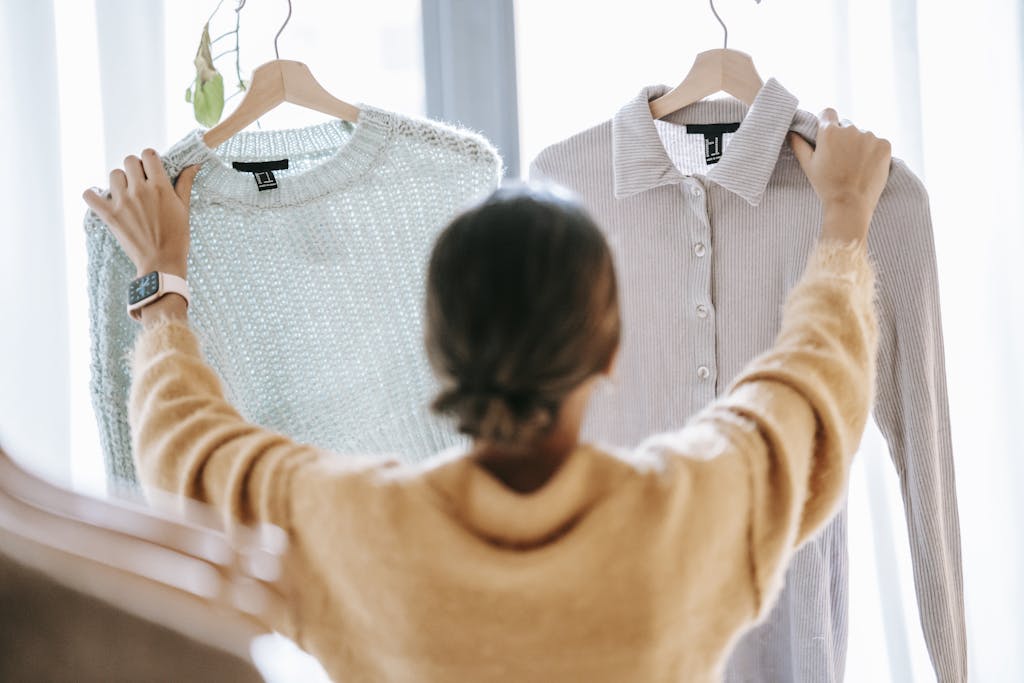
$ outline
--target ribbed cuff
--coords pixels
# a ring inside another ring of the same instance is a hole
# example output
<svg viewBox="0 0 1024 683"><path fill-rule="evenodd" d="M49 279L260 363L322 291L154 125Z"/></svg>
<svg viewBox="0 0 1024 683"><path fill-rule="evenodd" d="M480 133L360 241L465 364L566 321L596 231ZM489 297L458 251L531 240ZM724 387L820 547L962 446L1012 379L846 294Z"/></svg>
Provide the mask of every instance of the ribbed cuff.
<svg viewBox="0 0 1024 683"><path fill-rule="evenodd" d="M875 288L875 270L864 242L843 242L836 240L827 239L821 241L809 257L805 269L804 280L825 277L847 280L861 290L873 300Z"/></svg>
<svg viewBox="0 0 1024 683"><path fill-rule="evenodd" d="M163 352L171 350L178 351L194 356L201 357L199 340L187 322L183 320L163 319L146 324L136 339L134 348L133 357L134 364L144 363Z"/></svg>

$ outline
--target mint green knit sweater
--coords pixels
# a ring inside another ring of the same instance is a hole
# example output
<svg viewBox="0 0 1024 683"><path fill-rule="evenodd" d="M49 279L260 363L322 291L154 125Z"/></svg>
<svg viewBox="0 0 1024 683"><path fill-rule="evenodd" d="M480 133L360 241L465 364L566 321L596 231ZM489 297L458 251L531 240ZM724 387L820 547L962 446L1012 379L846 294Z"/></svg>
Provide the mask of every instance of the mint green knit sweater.
<svg viewBox="0 0 1024 683"><path fill-rule="evenodd" d="M203 163L192 190L189 280L193 295L189 315L208 359L223 381L228 397L246 419L331 451L424 457L458 442L453 427L429 414L427 406L436 387L422 349L422 299L426 264L436 234L459 209L489 193L499 182L502 164L493 146L477 134L363 105L356 125L337 120L298 130L242 132L212 151L202 143L202 131L193 131L163 156L172 178L187 165ZM91 211L86 217L92 356L92 394L109 476L116 483L132 485L136 481L126 409L130 379L127 358L139 327L125 313L127 287L135 271L105 225ZM253 173L233 169L234 161L275 161L288 159L289 169L274 171L277 188L259 190Z"/></svg>

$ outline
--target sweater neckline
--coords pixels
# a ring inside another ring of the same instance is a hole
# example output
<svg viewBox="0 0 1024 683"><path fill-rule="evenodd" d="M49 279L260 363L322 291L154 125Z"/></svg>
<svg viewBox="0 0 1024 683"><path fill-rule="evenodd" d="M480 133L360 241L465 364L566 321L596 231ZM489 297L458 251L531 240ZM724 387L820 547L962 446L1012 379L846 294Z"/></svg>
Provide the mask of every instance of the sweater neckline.
<svg viewBox="0 0 1024 683"><path fill-rule="evenodd" d="M295 129L242 131L212 150L203 141L204 129L195 130L172 149L172 153L182 159L181 167L199 162L203 166L195 181L204 199L259 208L300 205L337 191L361 178L375 165L388 143L393 129L393 117L387 112L360 103L360 114L355 124L338 119ZM231 165L234 161L247 162L273 161L305 155L326 156L322 162L297 172L276 174L277 188L260 191L252 173L235 170Z"/></svg>
<svg viewBox="0 0 1024 683"><path fill-rule="evenodd" d="M428 465L427 479L460 519L476 533L492 542L513 548L526 549L546 544L570 528L587 510L595 499L604 494L606 483L597 464L602 454L591 446L580 444L566 459L559 468L543 486L530 493L521 493L509 488L473 459L466 447L457 446L442 453Z"/></svg>

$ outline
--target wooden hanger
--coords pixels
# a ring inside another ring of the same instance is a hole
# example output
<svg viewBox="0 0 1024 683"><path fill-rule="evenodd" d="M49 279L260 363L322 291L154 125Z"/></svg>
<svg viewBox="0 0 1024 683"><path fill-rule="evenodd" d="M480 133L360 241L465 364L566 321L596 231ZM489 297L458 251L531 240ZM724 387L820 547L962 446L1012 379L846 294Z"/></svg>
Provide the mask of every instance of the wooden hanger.
<svg viewBox="0 0 1024 683"><path fill-rule="evenodd" d="M250 84L240 104L226 119L206 132L203 137L204 142L210 149L218 146L282 103L289 102L353 123L358 120L359 111L357 107L339 99L328 92L315 78L307 65L297 61L280 59L277 45L278 39L291 17L292 9L291 0L288 0L288 15L274 39L275 59L262 65L254 70ZM238 9L245 5L243 0Z"/></svg>
<svg viewBox="0 0 1024 683"><path fill-rule="evenodd" d="M650 102L651 118L659 119L720 91L724 91L748 105L752 104L763 83L749 54L728 49L728 29L715 9L713 0L709 0L712 11L725 32L723 49L714 49L699 53L686 77L668 93Z"/></svg>

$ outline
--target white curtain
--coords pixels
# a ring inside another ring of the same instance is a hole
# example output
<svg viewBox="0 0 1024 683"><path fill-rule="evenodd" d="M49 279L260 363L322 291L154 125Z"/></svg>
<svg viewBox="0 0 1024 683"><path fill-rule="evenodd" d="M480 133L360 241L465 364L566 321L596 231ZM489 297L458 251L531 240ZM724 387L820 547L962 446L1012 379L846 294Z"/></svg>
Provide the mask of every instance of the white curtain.
<svg viewBox="0 0 1024 683"><path fill-rule="evenodd" d="M62 164L53 6L48 3L4 3L0 7L0 127L5 158L0 162L0 185L4 197L0 235L0 442L13 452L20 453L37 468L57 477L67 477L69 466L68 314L62 204L60 200Z"/></svg>
<svg viewBox="0 0 1024 683"><path fill-rule="evenodd" d="M104 489L104 476L88 386L89 343L81 191L89 185L106 185L106 171L128 154L164 141L165 91L163 72L163 3L119 0L36 2L4 0L0 4L0 88L0 124L9 161L0 165L0 186L9 188L0 247L0 314L5 322L0 340L0 441L27 463L49 475L95 491Z"/></svg>
<svg viewBox="0 0 1024 683"><path fill-rule="evenodd" d="M974 681L1024 681L1024 511L1024 463L1019 428L1024 401L1024 283L1020 271L1024 250L1024 70L1021 34L1023 11L1020 1L920 4L921 27L923 172L931 193L942 282L953 432L961 508L969 645L974 656Z"/></svg>

